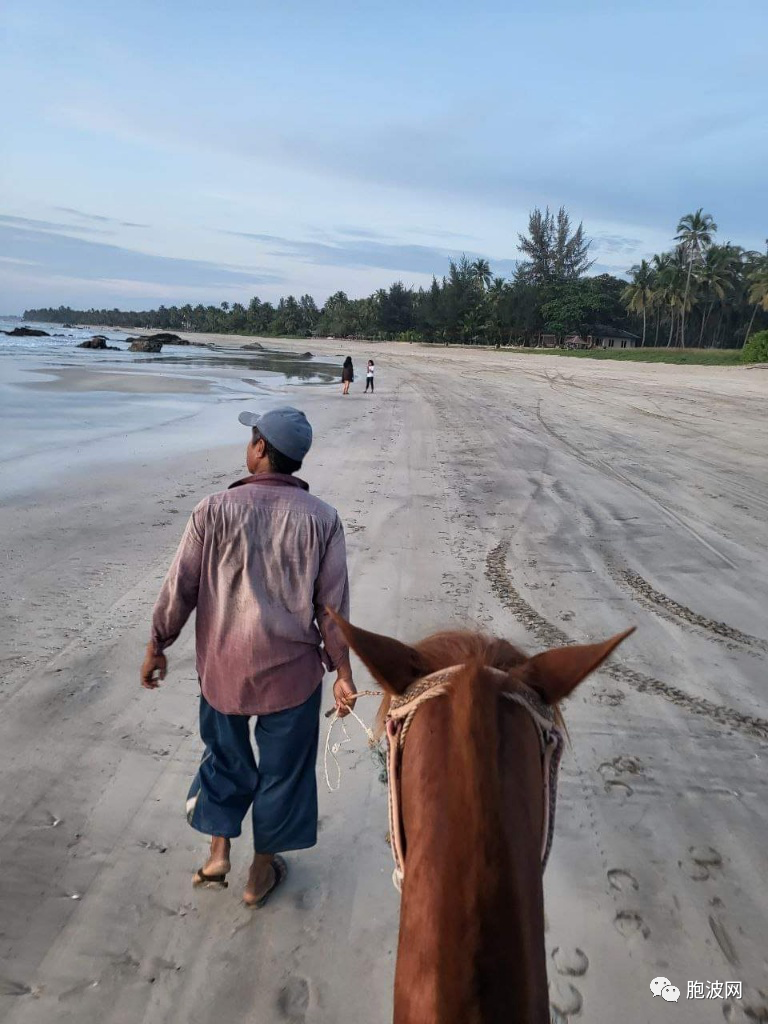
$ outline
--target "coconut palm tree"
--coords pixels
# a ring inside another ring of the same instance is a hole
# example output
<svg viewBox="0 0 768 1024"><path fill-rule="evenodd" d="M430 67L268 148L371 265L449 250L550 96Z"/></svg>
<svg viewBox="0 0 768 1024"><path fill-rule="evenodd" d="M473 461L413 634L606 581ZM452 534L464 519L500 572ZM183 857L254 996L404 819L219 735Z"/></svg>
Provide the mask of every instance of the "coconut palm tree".
<svg viewBox="0 0 768 1024"><path fill-rule="evenodd" d="M631 267L632 281L622 292L621 300L630 312L642 312L643 322L642 347L645 345L646 335L646 320L647 310L651 307L653 300L653 293L652 288L654 273L647 261L643 259L640 264Z"/></svg>
<svg viewBox="0 0 768 1024"><path fill-rule="evenodd" d="M669 262L671 258L669 253L655 254L651 260L653 278L652 307L656 313L656 321L654 346L658 348L660 326L662 318L662 312L666 305L664 290L665 277L668 271Z"/></svg>
<svg viewBox="0 0 768 1024"><path fill-rule="evenodd" d="M753 304L753 309L745 339L745 344L749 339L757 312L759 307L768 312L768 254L755 260L747 278L749 286L748 301Z"/></svg>
<svg viewBox="0 0 768 1024"><path fill-rule="evenodd" d="M656 272L658 297L660 303L669 309L669 332L667 347L671 346L675 327L677 323L679 337L680 327L678 316L679 311L681 318L686 306L686 271L685 256L679 246L673 253L666 253L654 258Z"/></svg>
<svg viewBox="0 0 768 1024"><path fill-rule="evenodd" d="M490 317L489 323L495 328L497 344L501 344L503 329L500 313L500 304L507 290L508 286L505 280L499 276L495 276L488 289L487 299Z"/></svg>
<svg viewBox="0 0 768 1024"><path fill-rule="evenodd" d="M483 291L489 288L493 279L489 262L486 258L477 258L471 265L471 269L475 280Z"/></svg>
<svg viewBox="0 0 768 1024"><path fill-rule="evenodd" d="M678 224L675 239L680 245L687 257L688 263L685 292L681 317L681 346L685 347L685 310L688 305L688 298L694 261L699 260L704 250L711 244L713 235L717 230L717 226L710 214L705 214L701 207L694 213L688 214L681 218Z"/></svg>
<svg viewBox="0 0 768 1024"><path fill-rule="evenodd" d="M738 246L734 246L729 243L721 246L712 244L705 252L696 274L695 279L701 289L702 297L709 300L706 310L703 311L698 344L702 346L705 328L716 302L723 304L728 296L733 294L739 284L743 268L743 250Z"/></svg>

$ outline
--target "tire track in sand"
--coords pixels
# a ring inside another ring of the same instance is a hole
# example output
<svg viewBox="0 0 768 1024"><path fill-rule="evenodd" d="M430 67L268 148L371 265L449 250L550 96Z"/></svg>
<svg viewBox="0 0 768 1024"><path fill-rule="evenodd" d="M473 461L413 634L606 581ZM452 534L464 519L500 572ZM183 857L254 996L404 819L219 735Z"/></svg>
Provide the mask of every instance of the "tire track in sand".
<svg viewBox="0 0 768 1024"><path fill-rule="evenodd" d="M641 693L651 693L691 713L702 716L751 737L768 741L768 720L755 716L750 716L731 708L700 697L695 697L672 685L623 665L610 663L599 669L617 681L626 684ZM540 642L548 646L569 645L576 642L562 630L548 621L522 597L515 587L507 568L506 557L509 543L502 541L487 554L485 573L493 591L499 600L531 633Z"/></svg>
<svg viewBox="0 0 768 1024"><path fill-rule="evenodd" d="M748 648L768 652L768 642L758 637L753 636L725 623L704 616L681 604L655 588L639 574L627 568L608 562L607 567L612 578L618 583L627 587L633 592L640 602L653 611L678 624L694 626L714 636L710 638L720 642L730 641Z"/></svg>
<svg viewBox="0 0 768 1024"><path fill-rule="evenodd" d="M540 399L536 412L537 418L542 427L569 452L583 464L616 480L639 493L646 499L654 503L663 514L681 528L719 560L735 570L739 567L734 561L703 537L682 514L675 511L666 503L661 500L634 480L597 456L589 456L577 445L563 436L546 422L542 416Z"/></svg>

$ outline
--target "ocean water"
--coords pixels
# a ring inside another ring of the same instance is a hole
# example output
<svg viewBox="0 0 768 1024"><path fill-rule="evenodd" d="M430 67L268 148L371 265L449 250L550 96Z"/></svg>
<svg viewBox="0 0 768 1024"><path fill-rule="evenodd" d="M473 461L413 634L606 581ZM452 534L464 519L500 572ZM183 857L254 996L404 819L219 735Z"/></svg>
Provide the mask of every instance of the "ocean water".
<svg viewBox="0 0 768 1024"><path fill-rule="evenodd" d="M261 352L191 346L164 346L161 354L129 353L125 331L70 328L47 324L23 323L50 332L48 337L33 338L0 336L0 499L24 492L65 474L85 473L92 465L141 461L220 445L243 443L243 428L236 421L240 407L263 411L283 402L302 406L302 389L330 385L340 378L340 366L327 359L300 359L294 354L271 349ZM78 349L80 342L96 333L103 334L118 351ZM22 322L0 319L0 330L11 330Z"/></svg>

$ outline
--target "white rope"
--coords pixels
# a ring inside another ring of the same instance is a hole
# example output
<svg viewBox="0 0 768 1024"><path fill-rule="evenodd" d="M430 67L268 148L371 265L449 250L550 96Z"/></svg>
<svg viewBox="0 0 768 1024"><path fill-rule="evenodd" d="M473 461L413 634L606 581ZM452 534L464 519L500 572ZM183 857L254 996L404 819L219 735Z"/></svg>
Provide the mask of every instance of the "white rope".
<svg viewBox="0 0 768 1024"><path fill-rule="evenodd" d="M351 742L344 722L337 709L330 722L326 737L324 756L324 771L326 784L330 792L336 792L340 789L341 779L341 767L337 756L340 751L342 745ZM375 738L373 732L362 720L353 709L349 708L349 714L355 719L366 734L370 745L375 745ZM331 746L331 737L334 726L340 720L344 738ZM335 787L331 783L328 768L328 760L329 752L334 762L337 776Z"/></svg>

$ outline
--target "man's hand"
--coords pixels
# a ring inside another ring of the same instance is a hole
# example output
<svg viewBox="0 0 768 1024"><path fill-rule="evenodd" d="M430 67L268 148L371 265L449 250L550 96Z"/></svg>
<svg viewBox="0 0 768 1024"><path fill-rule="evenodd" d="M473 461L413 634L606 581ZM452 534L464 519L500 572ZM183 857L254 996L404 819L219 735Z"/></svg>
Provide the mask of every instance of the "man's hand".
<svg viewBox="0 0 768 1024"><path fill-rule="evenodd" d="M354 706L354 697L357 692L356 688L352 679L351 670L347 667L339 671L333 686L333 692L335 700L336 710L340 718L348 715L350 708Z"/></svg>
<svg viewBox="0 0 768 1024"><path fill-rule="evenodd" d="M164 654L155 654L152 643L149 642L141 669L141 683L142 687L152 690L158 688L160 681L165 679L167 672L167 660Z"/></svg>

